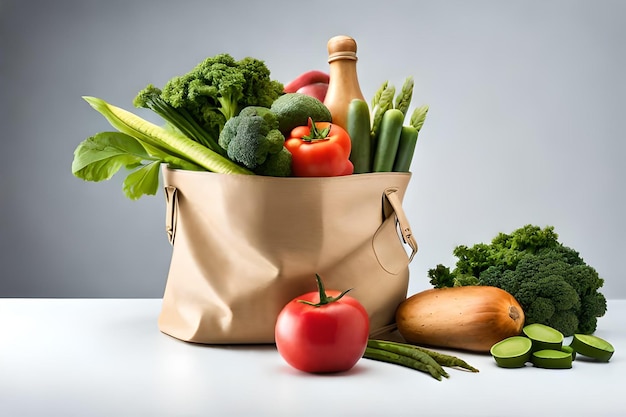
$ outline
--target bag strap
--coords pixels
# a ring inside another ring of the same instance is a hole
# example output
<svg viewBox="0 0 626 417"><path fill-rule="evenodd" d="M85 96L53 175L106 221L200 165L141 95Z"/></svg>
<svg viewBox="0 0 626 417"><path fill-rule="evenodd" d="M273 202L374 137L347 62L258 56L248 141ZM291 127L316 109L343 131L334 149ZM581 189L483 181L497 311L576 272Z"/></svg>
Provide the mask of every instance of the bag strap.
<svg viewBox="0 0 626 417"><path fill-rule="evenodd" d="M412 252L409 257L409 263L411 262L418 250L418 245L412 233L408 219L402 207L402 203L396 188L389 188L385 190L385 197L393 209L404 243L410 247Z"/></svg>
<svg viewBox="0 0 626 417"><path fill-rule="evenodd" d="M164 188L164 192L166 199L166 231L168 238L169 243L173 246L176 230L177 217L178 205L178 195L177 188L173 186L167 186Z"/></svg>

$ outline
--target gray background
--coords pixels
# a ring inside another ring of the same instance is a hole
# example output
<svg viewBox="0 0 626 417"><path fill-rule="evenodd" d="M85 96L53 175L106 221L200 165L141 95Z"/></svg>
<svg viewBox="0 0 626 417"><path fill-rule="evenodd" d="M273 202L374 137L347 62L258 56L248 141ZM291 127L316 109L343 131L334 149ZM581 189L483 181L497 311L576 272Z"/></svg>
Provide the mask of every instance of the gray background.
<svg viewBox="0 0 626 417"><path fill-rule="evenodd" d="M604 293L610 298L626 298L622 261L626 250L624 141L626 1L335 1L299 2L287 0L173 1L151 0L69 1L0 0L0 269L0 297L161 297L171 253L164 231L164 195L131 201L121 194L122 175L104 183L86 183L70 175L73 150L86 137L111 127L80 98L90 94L131 110L134 94L148 83L163 85L169 78L185 72L205 57L226 51L238 58L250 55L265 60L276 79L286 82L307 69L326 69L326 41L337 33L353 36L359 44L359 78L368 100L385 79L399 87L407 75L416 77L413 107L427 102L431 108L418 145L405 207L421 248L411 267L411 291L429 287L425 272L438 263L453 264L452 250L456 245L488 241L499 231L508 232L525 224L554 225L564 243L577 249L605 279ZM147 111L138 111L141 116L157 122Z"/></svg>

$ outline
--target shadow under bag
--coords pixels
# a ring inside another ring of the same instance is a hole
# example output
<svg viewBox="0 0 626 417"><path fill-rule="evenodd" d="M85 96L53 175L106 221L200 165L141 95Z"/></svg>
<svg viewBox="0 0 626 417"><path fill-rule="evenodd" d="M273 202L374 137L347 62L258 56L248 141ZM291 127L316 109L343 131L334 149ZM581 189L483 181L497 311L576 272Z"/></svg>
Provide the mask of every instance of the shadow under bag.
<svg viewBox="0 0 626 417"><path fill-rule="evenodd" d="M284 178L175 170L164 167L163 172L167 204L166 228L173 251L158 323L162 332L181 340L209 344L254 344L274 342L274 328L279 311L293 298L316 289L315 273L321 276L327 289L342 290L352 288L350 295L360 301L369 313L372 336L393 328L396 307L407 297L410 262L418 248L401 205L411 173L377 173L318 178Z"/></svg>

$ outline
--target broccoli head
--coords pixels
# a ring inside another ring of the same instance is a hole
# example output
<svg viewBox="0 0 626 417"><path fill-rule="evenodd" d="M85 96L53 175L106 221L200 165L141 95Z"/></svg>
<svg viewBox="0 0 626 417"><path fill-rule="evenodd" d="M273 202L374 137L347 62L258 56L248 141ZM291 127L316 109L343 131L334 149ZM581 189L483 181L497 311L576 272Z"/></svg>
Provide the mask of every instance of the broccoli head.
<svg viewBox="0 0 626 417"><path fill-rule="evenodd" d="M257 106L250 106L243 109L238 115L231 118L226 122L219 137L219 145L226 150L228 157L232 160L243 165L256 173L268 175L268 172L285 174L273 176L287 176L291 174L291 154L284 147L285 138L278 129L278 121L276 117L268 108ZM287 159L283 149L289 154Z"/></svg>
<svg viewBox="0 0 626 417"><path fill-rule="evenodd" d="M257 175L283 177L287 177L291 175L292 171L292 155L290 151L283 146L279 152L273 154L269 154L265 162L258 166L254 171Z"/></svg>
<svg viewBox="0 0 626 417"><path fill-rule="evenodd" d="M429 271L432 285L436 287L466 285L488 285L503 289L515 297L524 310L527 324L540 323L548 325L557 329L567 336L577 333L591 334L596 330L598 317L602 317L606 311L606 299L599 291L604 282L595 269L585 263L578 252L560 243L553 227L540 228L532 225L527 225L509 234L500 233L488 244L480 243L470 247L462 245L455 249L454 254L459 259L453 271L442 265ZM475 281L467 277L476 277Z"/></svg>
<svg viewBox="0 0 626 417"><path fill-rule="evenodd" d="M228 54L223 53L205 59L187 73L170 79L163 88L161 96L165 102L177 109L184 109L213 137L218 137L226 121L239 114L241 109L248 106L257 106L270 107L273 101L283 93L283 85L279 82L271 79L269 70L264 62L255 58L248 57L238 61Z"/></svg>

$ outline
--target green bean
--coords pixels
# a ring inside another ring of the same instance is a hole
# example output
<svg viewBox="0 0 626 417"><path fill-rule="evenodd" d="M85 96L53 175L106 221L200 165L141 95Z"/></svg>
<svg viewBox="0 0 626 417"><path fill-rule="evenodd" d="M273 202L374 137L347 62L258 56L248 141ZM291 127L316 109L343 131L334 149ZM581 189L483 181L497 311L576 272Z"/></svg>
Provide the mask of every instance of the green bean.
<svg viewBox="0 0 626 417"><path fill-rule="evenodd" d="M367 346L369 347L386 351L404 356L420 361L432 367L442 376L448 378L449 376L445 370L441 367L442 366L426 352L415 349L410 345L399 344L378 340L373 340L369 339Z"/></svg>
<svg viewBox="0 0 626 417"><path fill-rule="evenodd" d="M463 368L472 372L478 372L480 371L463 360L455 356L445 354L414 345L389 341L378 341L386 348L389 346L400 346L419 351L428 355L440 365L442 366Z"/></svg>
<svg viewBox="0 0 626 417"><path fill-rule="evenodd" d="M428 373L434 378L440 381L442 380L442 375L434 368L430 365L407 356L402 355L385 350L367 347L363 356L365 358L395 364Z"/></svg>

